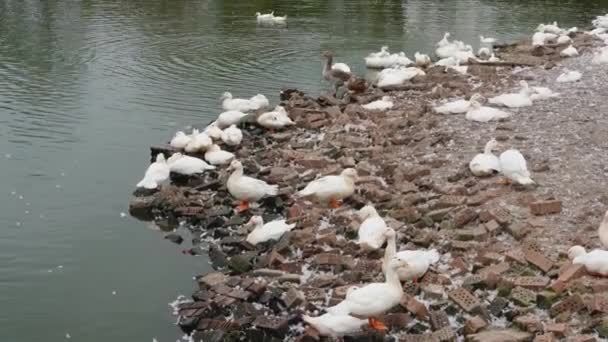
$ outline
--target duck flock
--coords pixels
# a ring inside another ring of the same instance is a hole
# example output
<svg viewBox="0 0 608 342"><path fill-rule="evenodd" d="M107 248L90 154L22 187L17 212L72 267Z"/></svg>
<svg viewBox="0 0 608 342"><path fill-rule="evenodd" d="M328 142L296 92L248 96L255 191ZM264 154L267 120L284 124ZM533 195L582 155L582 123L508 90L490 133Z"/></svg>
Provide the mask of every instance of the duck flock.
<svg viewBox="0 0 608 342"><path fill-rule="evenodd" d="M225 166L231 173L226 182L226 188L238 203L236 212L244 212L263 198L277 196L279 192L278 186L246 175L242 164L233 153L222 149L221 145L232 147L242 144L243 134L238 127L246 123L260 126L269 130L287 129L294 124L284 107L277 106L270 110L270 101L263 95L259 94L248 99L236 98L226 91L221 98L222 112L217 119L201 131L194 129L190 133L176 132L169 145L184 152L175 153L167 159L160 152L137 186L146 189L155 189L168 179L171 172L186 175L199 174ZM358 331L367 325L380 332L388 328L377 318L398 305L403 295L402 282L415 281L423 276L429 267L440 260L441 256L436 250L397 250L396 234L370 203L357 212L362 221L358 230L358 244L362 250L371 251L384 249L382 268L385 278L384 282L371 283L349 289L343 301L328 308L324 314L314 317L303 315L303 320L314 327L321 335L339 337ZM416 52L412 61L402 52L392 54L386 46L364 58L368 68L380 68L378 86L398 85L418 75L424 74L424 69L435 64L465 74L470 59L491 63L501 62L490 50L496 39L480 36L480 43L485 46L475 56L471 46L459 41L449 41L450 34L446 33L436 46L435 55L439 58L434 64L429 56ZM531 87L524 81L520 81L520 91L486 98L480 94L473 94L469 100L459 99L435 105L434 110L440 114L465 114L465 119L483 123L512 116L503 108L519 108L533 106L535 102L550 99L560 95L544 87ZM493 153L500 145L493 139L486 144L483 153L475 155L468 165L474 176L483 177L502 172L508 181L524 186L535 185L521 152L510 148L497 156ZM341 207L342 201L355 193L358 176L356 169L346 168L338 174L321 177L312 181L292 196L324 203L333 208ZM264 223L262 216L253 216L245 226L251 230L245 240L254 245L279 238L296 227L282 219ZM540 24L531 39L534 46L549 44L570 44L560 53L564 57L578 56L578 51L571 44L571 37L578 28L562 29L554 24ZM608 251L598 249L587 253L582 246L573 246L568 253L573 262L583 264L591 272L608 276ZM349 84L349 89L358 83L349 66L343 63L333 63L333 55L328 51L322 71L323 77L337 87ZM595 29L586 33L596 36L608 43L608 14L593 21ZM389 95L363 106L369 110L387 110L393 107L393 101ZM258 22L284 24L287 18L257 13ZM574 82L581 79L581 72L568 71L557 78L556 82ZM599 229L600 240L608 249L608 211ZM603 47L594 58L594 63L608 63L608 47Z"/></svg>

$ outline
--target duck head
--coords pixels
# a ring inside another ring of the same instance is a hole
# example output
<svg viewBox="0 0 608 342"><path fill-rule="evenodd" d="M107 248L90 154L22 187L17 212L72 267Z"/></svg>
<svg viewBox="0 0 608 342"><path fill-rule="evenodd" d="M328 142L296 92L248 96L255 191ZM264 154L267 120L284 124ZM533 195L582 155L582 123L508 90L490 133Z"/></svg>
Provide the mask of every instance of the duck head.
<svg viewBox="0 0 608 342"><path fill-rule="evenodd" d="M585 248L579 245L578 245L571 247L568 251L568 258L571 260L579 256L586 254L586 252Z"/></svg>
<svg viewBox="0 0 608 342"><path fill-rule="evenodd" d="M263 223L263 219L261 216L255 215L257 216L252 216L249 221L245 224L245 227L254 227L254 229L258 227L263 226L264 222Z"/></svg>
<svg viewBox="0 0 608 342"><path fill-rule="evenodd" d="M175 153L168 158L167 161L168 164L171 164L182 158L183 156L180 152L176 152L178 153Z"/></svg>
<svg viewBox="0 0 608 342"><path fill-rule="evenodd" d="M158 153L156 157L156 162L159 163L165 163L166 161L165 157L163 153Z"/></svg>
<svg viewBox="0 0 608 342"><path fill-rule="evenodd" d="M400 268L405 268L409 266L409 264L405 261L395 257L393 257L389 262L388 266L391 270L395 271Z"/></svg>
<svg viewBox="0 0 608 342"><path fill-rule="evenodd" d="M375 209L372 205L367 205L365 206L359 210L358 214L361 219L364 220L370 217L376 216L378 215L376 210Z"/></svg>
<svg viewBox="0 0 608 342"><path fill-rule="evenodd" d="M519 83L519 84L521 87L521 93L527 96L530 96L533 92L530 88L528 84L525 80L521 80Z"/></svg>
<svg viewBox="0 0 608 342"><path fill-rule="evenodd" d="M324 58L333 58L333 53L330 51L325 51L320 55Z"/></svg>
<svg viewBox="0 0 608 342"><path fill-rule="evenodd" d="M489 140L485 146L484 152L487 154L489 154L496 150L497 150L498 144L497 140L493 138L490 140Z"/></svg>
<svg viewBox="0 0 608 342"><path fill-rule="evenodd" d="M396 239L396 231L394 229L390 228L389 228L385 230L384 235L385 236L387 240L392 240Z"/></svg>
<svg viewBox="0 0 608 342"><path fill-rule="evenodd" d="M230 164L228 168L227 167L227 171L241 171L243 170L243 166L241 162L237 160L233 160Z"/></svg>
<svg viewBox="0 0 608 342"><path fill-rule="evenodd" d="M341 176L346 178L352 180L353 182L357 180L358 176L356 169L352 168L347 168L341 172Z"/></svg>
<svg viewBox="0 0 608 342"><path fill-rule="evenodd" d="M232 99L233 96L232 95L230 92L224 92L221 97L220 100L222 101L226 99Z"/></svg>
<svg viewBox="0 0 608 342"><path fill-rule="evenodd" d="M255 14L257 17L261 16L261 13L260 12L256 12Z"/></svg>
<svg viewBox="0 0 608 342"><path fill-rule="evenodd" d="M221 149L218 144L214 144L212 145L208 148L207 152L217 152L221 151Z"/></svg>

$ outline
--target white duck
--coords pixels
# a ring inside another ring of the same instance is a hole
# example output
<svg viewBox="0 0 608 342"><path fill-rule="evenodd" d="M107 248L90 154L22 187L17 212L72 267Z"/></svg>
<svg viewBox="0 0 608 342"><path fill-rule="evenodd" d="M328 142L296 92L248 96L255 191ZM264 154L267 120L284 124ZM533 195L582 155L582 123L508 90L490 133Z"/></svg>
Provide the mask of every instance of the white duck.
<svg viewBox="0 0 608 342"><path fill-rule="evenodd" d="M237 125L243 121L248 114L235 110L230 110L221 113L215 122L215 126L221 129L223 129L232 125Z"/></svg>
<svg viewBox="0 0 608 342"><path fill-rule="evenodd" d="M427 271L430 266L439 261L440 257L439 253L434 249L426 251L424 250L408 250L397 252L396 241L396 232L392 229L389 228L385 233L387 244L382 266L383 272L386 272L387 266L392 259L397 259L405 262L405 264L397 268L396 271L400 281L412 281L417 282Z"/></svg>
<svg viewBox="0 0 608 342"><path fill-rule="evenodd" d="M223 131L218 127L217 122L214 121L214 122L209 125L204 129L204 133L205 133L214 140L218 140L221 139L221 135Z"/></svg>
<svg viewBox="0 0 608 342"><path fill-rule="evenodd" d="M557 39L557 44L560 45L568 44L572 42L572 39L567 35L560 35Z"/></svg>
<svg viewBox="0 0 608 342"><path fill-rule="evenodd" d="M400 66L408 66L414 63L406 56L404 52L397 53L391 54L386 46L383 46L380 52L370 53L365 59L366 67L379 69L384 68L388 68Z"/></svg>
<svg viewBox="0 0 608 342"><path fill-rule="evenodd" d="M567 69L563 69L566 71L564 73L560 74L556 80L556 82L561 83L575 82L578 81L582 78L582 74L580 72L576 71L571 71Z"/></svg>
<svg viewBox="0 0 608 342"><path fill-rule="evenodd" d="M551 42L552 41L557 40L558 36L557 34L540 32L536 32L532 37L532 45L535 46L544 46L547 42Z"/></svg>
<svg viewBox="0 0 608 342"><path fill-rule="evenodd" d="M365 109L373 111L382 111L387 110L392 108L394 104L390 96L383 96L381 100L377 100L361 106Z"/></svg>
<svg viewBox="0 0 608 342"><path fill-rule="evenodd" d="M198 130L194 129L192 134L192 138L190 142L184 147L184 151L190 153L195 153L206 150L210 147L213 143L212 139L205 133L199 133Z"/></svg>
<svg viewBox="0 0 608 342"><path fill-rule="evenodd" d="M568 250L568 256L570 260L571 258L573 264L582 264L588 272L592 274L597 275L604 277L608 276L608 251L596 249L590 252L586 252L585 248L581 246L574 246Z"/></svg>
<svg viewBox="0 0 608 342"><path fill-rule="evenodd" d="M557 22L553 22L552 24L539 24L537 28L537 32L549 33L557 35L561 34L564 30L560 28L557 24Z"/></svg>
<svg viewBox="0 0 608 342"><path fill-rule="evenodd" d="M550 88L544 87L533 87L531 88L533 92L530 96L531 100L534 101L544 100L560 96L560 94L558 93L553 92Z"/></svg>
<svg viewBox="0 0 608 342"><path fill-rule="evenodd" d="M256 12L256 19L258 24L267 25L282 25L286 24L287 16L287 15L280 17L282 16L275 16L273 12L266 14L261 14L260 12Z"/></svg>
<svg viewBox="0 0 608 342"><path fill-rule="evenodd" d="M452 57L449 57L441 59L433 64L436 66L457 66L459 65L459 61L456 58Z"/></svg>
<svg viewBox="0 0 608 342"><path fill-rule="evenodd" d="M397 269L407 266L407 262L394 258L388 264L385 283L371 283L348 292L344 300L336 305L327 309L328 312L334 315L345 315L350 314L369 318L369 322L371 327L377 330L386 330L386 326L373 317L387 312L399 303L403 295L403 289L397 273Z"/></svg>
<svg viewBox="0 0 608 342"><path fill-rule="evenodd" d="M385 69L380 72L378 76L378 87L382 88L383 87L396 86L401 85L405 82L419 75L426 75L425 72L418 68L412 67L404 68L398 67L400 68L391 68Z"/></svg>
<svg viewBox="0 0 608 342"><path fill-rule="evenodd" d="M280 106L276 106L273 111L264 113L257 117L256 122L261 126L271 130L284 128L295 124L288 115L288 114L284 107Z"/></svg>
<svg viewBox="0 0 608 342"><path fill-rule="evenodd" d="M247 210L251 202L256 202L265 197L278 195L279 185L271 185L261 180L244 175L242 163L234 159L231 163L229 169L233 171L229 178L228 178L226 186L231 195L241 202L240 203L237 209L240 212Z"/></svg>
<svg viewBox="0 0 608 342"><path fill-rule="evenodd" d="M494 53L492 53L489 58L488 61L488 62L492 63L496 63L501 61L500 58L496 57Z"/></svg>
<svg viewBox="0 0 608 342"><path fill-rule="evenodd" d="M470 100L471 106L464 117L468 120L479 122L488 122L494 120L498 120L508 118L512 114L492 107L482 106L480 102L475 99Z"/></svg>
<svg viewBox="0 0 608 342"><path fill-rule="evenodd" d="M355 188L355 184L357 177L357 170L352 168L348 168L343 170L340 175L330 175L312 181L303 189L296 194L297 197L312 197L319 201L328 202L334 208L339 208L341 200L354 194Z"/></svg>
<svg viewBox="0 0 608 342"><path fill-rule="evenodd" d="M260 12L256 12L256 18L258 23L271 22L274 17L274 12L269 13L265 14L261 14Z"/></svg>
<svg viewBox="0 0 608 342"><path fill-rule="evenodd" d="M307 315L302 315L302 320L316 329L321 336L326 336L334 338L338 338L361 331L364 325L368 324L368 320L358 318L348 315L335 315L330 313L326 313L317 317L311 317Z"/></svg>
<svg viewBox="0 0 608 342"><path fill-rule="evenodd" d="M171 172L172 172L184 175L191 175L199 173L202 173L206 170L212 170L216 168L216 167L208 164L204 161L198 158L184 155L180 153L175 153L166 160L168 164Z"/></svg>
<svg viewBox="0 0 608 342"><path fill-rule="evenodd" d="M236 146L240 145L243 137L242 131L233 124L224 130L220 136L221 140L227 145L232 146Z"/></svg>
<svg viewBox="0 0 608 342"><path fill-rule="evenodd" d="M415 59L415 63L417 67L422 68L424 68L430 65L432 61L431 60L430 56L416 52L414 55Z"/></svg>
<svg viewBox="0 0 608 342"><path fill-rule="evenodd" d="M579 55L579 52L572 44L565 49L560 52L560 56L565 57L575 57Z"/></svg>
<svg viewBox="0 0 608 342"><path fill-rule="evenodd" d="M485 47L483 47L479 49L477 55L481 58L485 59L489 58L491 54L491 50Z"/></svg>
<svg viewBox="0 0 608 342"><path fill-rule="evenodd" d="M370 251L379 249L385 242L386 238L384 234L388 228L383 218L380 216L372 205L367 205L360 209L358 215L363 221L360 226L358 232L358 244L363 250Z"/></svg>
<svg viewBox="0 0 608 342"><path fill-rule="evenodd" d="M469 163L469 168L473 174L478 177L488 176L493 174L495 172L500 172L500 162L498 157L493 154L493 150L495 150L498 144L495 139L491 139L491 140L487 142L484 149L484 153L477 154Z"/></svg>
<svg viewBox="0 0 608 342"><path fill-rule="evenodd" d="M593 64L608 64L608 48L605 47L601 49L596 53L593 58L592 61Z"/></svg>
<svg viewBox="0 0 608 342"><path fill-rule="evenodd" d="M144 176L142 180L138 182L136 186L141 188L150 189L154 189L158 187L160 183L164 181L169 178L170 170L169 166L165 159L164 154L160 153L156 157L156 161L150 165L146 171Z"/></svg>
<svg viewBox="0 0 608 342"><path fill-rule="evenodd" d="M455 100L433 108L436 113L443 114L459 114L466 113L471 107L471 101L463 99ZM484 101L484 97L477 93L476 93L471 96L471 100L475 100L480 102Z"/></svg>
<svg viewBox="0 0 608 342"><path fill-rule="evenodd" d="M451 34L448 32L446 32L441 40L437 43L436 42L436 47L443 47L448 45L451 44L448 40Z"/></svg>
<svg viewBox="0 0 608 342"><path fill-rule="evenodd" d="M295 228L296 224L287 224L285 220L275 220L264 224L263 218L260 216L253 216L245 226L246 227L254 227L252 231L246 236L246 241L253 245L271 240L279 240L283 235L285 233Z"/></svg>
<svg viewBox="0 0 608 342"><path fill-rule="evenodd" d="M254 96L249 99L234 98L230 92L224 92L221 98L222 106L225 111L237 111L245 113L252 111L256 111L260 109L265 108L269 106L269 101L264 95L260 94ZM229 124L233 124L233 122Z"/></svg>
<svg viewBox="0 0 608 342"><path fill-rule="evenodd" d="M213 165L222 165L230 163L235 157L233 153L227 151L221 150L220 146L214 144L209 147L205 153L204 157L206 161Z"/></svg>
<svg viewBox="0 0 608 342"><path fill-rule="evenodd" d="M520 81L521 89L518 93L513 93L503 94L489 99L488 101L489 103L510 108L518 108L530 106L533 104L530 96L532 92L529 87L526 81Z"/></svg>
<svg viewBox="0 0 608 342"><path fill-rule="evenodd" d="M187 135L182 131L178 131L175 135L171 140L169 145L175 148L182 149L192 140L191 136Z"/></svg>
<svg viewBox="0 0 608 342"><path fill-rule="evenodd" d="M525 159L521 153L517 150L511 149L502 153L499 158L500 164L501 173L505 176L510 180L515 182L521 185L531 185L536 183L530 178L530 173L527 168L527 164Z"/></svg>
<svg viewBox="0 0 608 342"><path fill-rule="evenodd" d="M598 229L598 234L600 241L605 248L608 248L608 212L607 210L600 225Z"/></svg>
<svg viewBox="0 0 608 342"><path fill-rule="evenodd" d="M285 25L287 20L287 15L283 15L285 16L273 16L272 20L275 25Z"/></svg>
<svg viewBox="0 0 608 342"><path fill-rule="evenodd" d="M484 37L482 34L480 37L480 42L484 44L492 44L496 43L496 39L494 38L488 37Z"/></svg>

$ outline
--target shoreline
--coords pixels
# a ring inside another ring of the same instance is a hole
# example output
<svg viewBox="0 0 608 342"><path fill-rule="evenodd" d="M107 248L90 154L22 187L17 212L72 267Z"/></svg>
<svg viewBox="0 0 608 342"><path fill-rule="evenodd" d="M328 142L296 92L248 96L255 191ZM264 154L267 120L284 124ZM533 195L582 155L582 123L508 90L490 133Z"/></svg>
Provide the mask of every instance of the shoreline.
<svg viewBox="0 0 608 342"><path fill-rule="evenodd" d="M568 194L558 160L561 154L538 150L556 143L557 135L548 128L558 125L556 110L550 108L565 100L561 98L518 110L508 109L515 115L503 122L477 123L464 120L464 115L443 115L433 113L431 104L441 99L469 97L477 90L487 96L508 91L521 78L558 91L577 85L552 83L561 65L588 60L594 38L578 32L573 43L584 55L568 59L559 58L559 51L568 46L533 48L526 42L497 49L505 65L470 64L468 77L438 68L427 69L427 75L386 93L376 87L370 92L340 100L325 96L311 98L295 90L283 91L281 99L297 126L271 134L256 126L243 125L243 144L233 151L244 165L247 174L280 186L279 196L260 201L260 206L242 215L233 213L233 200L224 187L227 175L224 169L194 177L172 176L172 184L155 193L137 192L130 206L131 214L140 217L162 217L170 222L185 221L196 238L191 254L208 253L216 271L197 278L199 290L192 294L194 302L179 305L179 326L196 341L282 340L286 337L303 341L319 340L314 330L301 323L301 313L320 315L325 308L342 300L350 286L384 279L380 267L383 249L366 255L355 243L357 226L356 210L371 201L391 228L399 232L400 249L437 247L443 257L418 284L404 283L405 294L402 303L381 318L391 328L386 336L369 331L345 338L350 341L383 340L391 335L401 341L450 341L464 338L482 341L474 336L505 329L522 340L531 340L534 335L573 336L608 327L590 315L608 312L589 291L579 291L587 283L608 290L608 281L584 275L579 267L569 265L563 255L576 234L568 220L579 224L578 211L598 199L594 197L584 200ZM519 189L497 184L498 177L474 178L466 165L493 135L505 147L516 145L526 156L531 170L541 185L535 189ZM346 167L356 167L360 177L355 194L338 210L294 200L291 195L319 175L337 174ZM267 220L284 217L298 226L279 240L254 247L244 242L243 226L254 213ZM360 105L380 98L390 94L396 105L388 111L374 112L363 109ZM593 226L601 217L596 206L583 223ZM177 152L165 146L152 147L152 154ZM555 114L543 126L538 110ZM574 311L586 310L588 314L575 314L580 324L568 324ZM607 178L603 175L595 175L588 191ZM583 186L584 173L570 185ZM581 143L574 135L562 144ZM524 69L513 75L513 68L527 64ZM603 107L599 99L594 111ZM594 246L588 237L584 244Z"/></svg>

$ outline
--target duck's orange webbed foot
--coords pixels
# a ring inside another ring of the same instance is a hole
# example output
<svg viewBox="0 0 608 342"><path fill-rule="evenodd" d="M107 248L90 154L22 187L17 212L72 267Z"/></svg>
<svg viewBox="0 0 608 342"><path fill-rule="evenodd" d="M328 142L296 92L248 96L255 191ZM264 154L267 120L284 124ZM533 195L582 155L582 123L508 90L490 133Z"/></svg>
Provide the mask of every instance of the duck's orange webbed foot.
<svg viewBox="0 0 608 342"><path fill-rule="evenodd" d="M371 318L368 318L369 325L372 329L380 332L384 332L388 330L388 327L383 323L379 320L375 318L369 317Z"/></svg>
<svg viewBox="0 0 608 342"><path fill-rule="evenodd" d="M236 210L239 214L240 213L247 211L250 207L249 202L247 201L241 201L239 205L237 206Z"/></svg>
<svg viewBox="0 0 608 342"><path fill-rule="evenodd" d="M341 203L340 201L335 199L331 199L329 202L329 206L332 208L336 209L341 207Z"/></svg>

